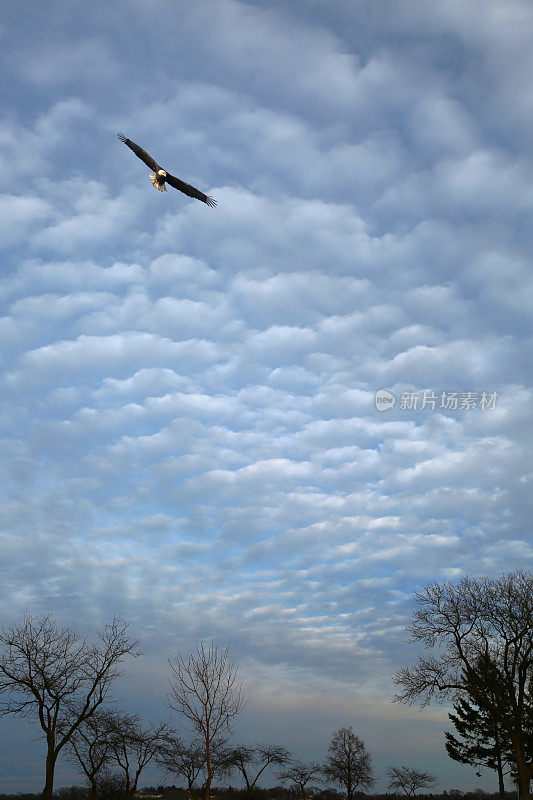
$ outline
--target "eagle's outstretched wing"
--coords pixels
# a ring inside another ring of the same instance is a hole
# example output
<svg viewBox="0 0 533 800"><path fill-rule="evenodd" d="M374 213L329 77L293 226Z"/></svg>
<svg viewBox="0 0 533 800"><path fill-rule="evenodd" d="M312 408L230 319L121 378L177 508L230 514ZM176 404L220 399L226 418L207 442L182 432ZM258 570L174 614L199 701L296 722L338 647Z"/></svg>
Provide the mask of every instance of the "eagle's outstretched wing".
<svg viewBox="0 0 533 800"><path fill-rule="evenodd" d="M118 133L119 139L123 142L156 174L160 168L160 167L150 155L143 149L135 143L127 138L124 134Z"/></svg>
<svg viewBox="0 0 533 800"><path fill-rule="evenodd" d="M168 173L167 174L165 180L166 183L189 196L197 199L207 204L209 206L214 207L218 204L213 198L209 197L199 190L176 177Z"/></svg>

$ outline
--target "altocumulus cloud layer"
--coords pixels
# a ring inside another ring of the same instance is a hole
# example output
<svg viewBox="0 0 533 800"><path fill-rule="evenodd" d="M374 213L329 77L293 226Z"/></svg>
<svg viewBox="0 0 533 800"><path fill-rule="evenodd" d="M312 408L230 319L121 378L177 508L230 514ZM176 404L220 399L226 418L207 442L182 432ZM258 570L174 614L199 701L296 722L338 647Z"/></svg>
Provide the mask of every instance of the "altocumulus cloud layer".
<svg viewBox="0 0 533 800"><path fill-rule="evenodd" d="M334 727L352 723L376 757L378 770L394 760L433 766L446 786L473 780L443 756L443 709L420 713L390 705L392 672L416 655L404 643L413 592L428 582L531 565L530 531L531 453L530 324L533 296L529 259L533 208L532 111L533 11L527 2L261 2L206 0L193 4L125 1L114 3L20 3L6 7L0 35L7 98L0 127L2 482L2 621L18 621L25 609L87 628L120 611L143 641L146 658L130 669L122 693L132 710L161 719L167 657L204 637L230 644L251 699L239 732L250 740L281 741L302 757L321 758ZM170 190L165 196L152 190L146 169L115 137L122 129L172 171L218 199L215 211ZM25 749L29 729L2 722L11 764L0 769L4 788L39 787L42 768L37 749ZM441 392L498 393L495 409L440 409ZM375 410L375 392L382 387L396 393L397 404L385 413ZM418 409L400 407L402 392L420 392ZM424 390L438 395L436 407L419 408Z"/></svg>

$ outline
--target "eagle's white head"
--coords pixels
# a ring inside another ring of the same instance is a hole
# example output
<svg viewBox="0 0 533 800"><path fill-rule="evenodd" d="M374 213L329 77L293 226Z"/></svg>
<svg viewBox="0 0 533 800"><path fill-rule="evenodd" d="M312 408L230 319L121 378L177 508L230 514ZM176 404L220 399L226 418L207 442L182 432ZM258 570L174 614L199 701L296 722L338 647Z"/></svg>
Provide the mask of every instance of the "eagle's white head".
<svg viewBox="0 0 533 800"><path fill-rule="evenodd" d="M165 170L161 169L159 169L157 175L161 178L166 178L167 176L167 174Z"/></svg>

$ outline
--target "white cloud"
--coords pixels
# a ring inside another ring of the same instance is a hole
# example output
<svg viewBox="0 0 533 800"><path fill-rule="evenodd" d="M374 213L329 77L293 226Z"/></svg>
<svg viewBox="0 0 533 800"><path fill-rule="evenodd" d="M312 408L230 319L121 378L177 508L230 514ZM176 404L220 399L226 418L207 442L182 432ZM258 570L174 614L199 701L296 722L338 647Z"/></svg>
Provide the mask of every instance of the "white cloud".
<svg viewBox="0 0 533 800"><path fill-rule="evenodd" d="M5 194L0 196L0 246L8 248L26 239L32 227L52 216L52 210L46 202L37 197L23 197Z"/></svg>

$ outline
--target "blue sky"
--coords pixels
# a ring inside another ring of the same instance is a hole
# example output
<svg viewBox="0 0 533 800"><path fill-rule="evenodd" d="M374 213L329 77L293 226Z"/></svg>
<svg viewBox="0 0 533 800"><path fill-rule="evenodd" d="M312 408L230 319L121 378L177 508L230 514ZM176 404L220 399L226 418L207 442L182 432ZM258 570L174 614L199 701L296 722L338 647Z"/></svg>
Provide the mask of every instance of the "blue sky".
<svg viewBox="0 0 533 800"><path fill-rule="evenodd" d="M357 0L230 0L19 3L2 6L0 48L5 96L0 123L0 320L2 521L0 618L6 624L19 621L26 609L87 630L121 612L143 644L144 656L130 667L117 691L129 711L164 720L168 658L206 638L230 645L249 699L235 738L287 745L300 759L322 759L334 729L351 724L368 746L381 777L390 763L432 768L445 788L496 787L495 777L450 762L443 747L446 708L419 710L392 705L392 673L417 657L406 636L414 592L428 582L531 566L531 278L533 8L524 0L443 0L405 3ZM2 719L1 790L40 789L43 779L42 747L28 723ZM149 151L165 168L218 199L215 210L174 191L154 192L146 168L115 136L119 129ZM394 409L377 411L374 395L383 388L396 395ZM57 785L81 780L64 762L58 770ZM441 397L457 391L459 408L441 408ZM479 408L482 392L494 394L495 408ZM477 408L460 408L467 391L477 400ZM418 392L417 408L401 405ZM422 408L424 392L439 399Z"/></svg>

